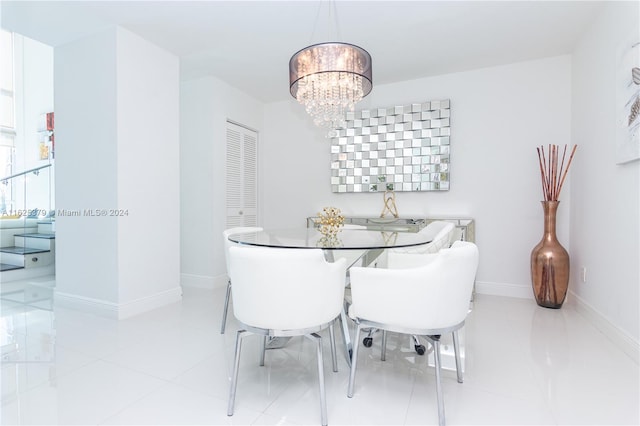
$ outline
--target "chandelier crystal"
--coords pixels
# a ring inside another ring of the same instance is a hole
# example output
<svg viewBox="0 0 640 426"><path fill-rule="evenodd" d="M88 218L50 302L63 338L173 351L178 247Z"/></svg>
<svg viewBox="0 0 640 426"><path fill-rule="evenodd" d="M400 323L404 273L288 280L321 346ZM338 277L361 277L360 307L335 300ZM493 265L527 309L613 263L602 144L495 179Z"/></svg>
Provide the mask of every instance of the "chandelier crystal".
<svg viewBox="0 0 640 426"><path fill-rule="evenodd" d="M332 130L345 126L346 111L354 111L355 104L372 91L372 64L371 57L367 51L357 46L351 44L334 42L311 45L294 54L289 62L290 80L290 93L304 106L306 110L313 118L316 125L328 128Z"/></svg>

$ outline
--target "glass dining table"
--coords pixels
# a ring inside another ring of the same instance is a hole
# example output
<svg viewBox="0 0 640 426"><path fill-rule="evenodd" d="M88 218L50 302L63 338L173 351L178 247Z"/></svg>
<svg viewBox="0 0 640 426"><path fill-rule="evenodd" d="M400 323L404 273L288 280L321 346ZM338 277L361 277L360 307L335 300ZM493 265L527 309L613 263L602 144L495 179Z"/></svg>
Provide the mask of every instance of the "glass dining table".
<svg viewBox="0 0 640 426"><path fill-rule="evenodd" d="M340 257L347 257L347 281L350 267L361 261L360 266L370 266L382 253L386 249L418 246L430 243L433 236L414 232L407 232L372 230L364 228L360 229L342 229L334 236L325 236L315 228L287 228L285 229L267 229L257 232L233 234L228 237L230 241L241 245L280 248L303 249L318 249L323 250L326 260L331 262ZM350 364L352 351L352 343L349 330L346 308L341 313L342 330L344 339L347 362ZM273 348L280 347L285 343L273 341L267 348Z"/></svg>
<svg viewBox="0 0 640 426"><path fill-rule="evenodd" d="M282 248L311 249L321 249L328 253L344 250L382 250L390 248L409 247L426 244L431 241L431 235L413 232L374 230L363 228L354 229L350 228L340 230L335 237L327 237L314 227L304 228L267 229L257 232L233 234L228 237L230 241L243 245Z"/></svg>

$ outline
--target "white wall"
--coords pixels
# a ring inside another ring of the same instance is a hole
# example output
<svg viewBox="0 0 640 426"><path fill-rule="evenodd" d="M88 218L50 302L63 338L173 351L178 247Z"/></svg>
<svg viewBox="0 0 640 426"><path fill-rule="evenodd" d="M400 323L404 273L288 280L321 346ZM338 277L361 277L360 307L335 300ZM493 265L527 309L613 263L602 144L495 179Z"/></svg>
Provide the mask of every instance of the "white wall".
<svg viewBox="0 0 640 426"><path fill-rule="evenodd" d="M640 37L639 2L611 2L582 38L573 55L572 64L573 93L572 98L572 141L579 145L572 172L571 225L572 266L573 270L571 287L589 314L603 317L620 330L637 350L640 332L640 207L640 160L620 166L616 164L616 139L615 124L617 71L616 58L621 45L632 35ZM586 283L582 282L578 273L581 266L587 267Z"/></svg>
<svg viewBox="0 0 640 426"><path fill-rule="evenodd" d="M117 123L116 42L115 31L104 31L96 35L54 48L54 82L56 121L56 179L56 210L82 211L88 209L117 207ZM117 217L62 216L58 213L56 220L56 267L57 293L78 296L101 303L117 305L118 300Z"/></svg>
<svg viewBox="0 0 640 426"><path fill-rule="evenodd" d="M258 138L259 152L262 153L263 104L251 97L214 77L209 77L181 83L180 104L180 115L181 119L180 136L181 236L181 268L183 285L207 287L226 284L226 275L222 238L226 217L225 192L226 124L227 120L232 120L259 131ZM259 190L263 185L259 180Z"/></svg>
<svg viewBox="0 0 640 426"><path fill-rule="evenodd" d="M406 217L456 215L473 217L476 221L476 237L481 255L477 284L477 291L523 297L532 297L530 274L530 252L540 239L543 231L542 194L536 147L542 144L570 144L571 103L570 56L552 58L386 85L375 85L372 93L359 108L388 107L438 99L451 99L451 190L447 192L396 192L396 202L400 215ZM313 215L327 205L339 206L345 214L379 216L383 206L382 194L333 194L330 188L329 143L300 106L293 100L266 106L261 156L262 178L262 214L264 226L271 227L304 226L304 217ZM571 253L568 224L570 202L561 204L558 221L559 239ZM570 185L565 184L561 200L570 200Z"/></svg>
<svg viewBox="0 0 640 426"><path fill-rule="evenodd" d="M118 209L127 214L118 219L118 270L119 303L124 305L157 299L154 303L162 304L175 300L180 284L180 250L179 117L179 62L176 56L150 43L131 32L117 28L117 148L118 152L117 175Z"/></svg>
<svg viewBox="0 0 640 426"><path fill-rule="evenodd" d="M55 101L57 137L57 210L77 211L79 216L57 215L56 303L118 318L133 315L180 299L179 266L179 132L178 58L121 28L110 28L92 36L55 48ZM111 215L112 210L127 211L125 216ZM95 216L99 210L106 210L107 216Z"/></svg>

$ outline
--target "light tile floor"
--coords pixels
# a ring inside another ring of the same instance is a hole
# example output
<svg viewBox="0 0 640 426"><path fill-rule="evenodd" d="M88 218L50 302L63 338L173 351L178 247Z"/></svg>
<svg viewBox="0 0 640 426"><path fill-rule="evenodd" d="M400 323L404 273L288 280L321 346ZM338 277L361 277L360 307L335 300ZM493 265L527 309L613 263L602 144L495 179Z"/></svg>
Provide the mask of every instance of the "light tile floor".
<svg viewBox="0 0 640 426"><path fill-rule="evenodd" d="M302 425L320 423L315 354L310 340L295 338L283 349L267 351L266 367L258 367L258 337L245 338L234 416L225 415L236 328L232 313L224 336L219 331L224 290L185 289L182 301L130 319L116 321L53 306L44 280L20 293L20 284L4 285L0 317L2 353L2 424L153 424L217 424ZM521 424L640 424L639 367L568 304L559 310L543 309L530 300L478 295L465 328L466 369L464 384L457 384L454 372L444 372L443 385L448 424L516 425ZM416 356L407 337L389 335L387 361L380 361L378 335L372 348L361 348L354 398L346 398L348 370L344 357L339 353L339 373L332 373L327 338L325 342L325 369L329 423L355 425L404 425L437 424L437 415L433 368L425 368L425 356Z"/></svg>

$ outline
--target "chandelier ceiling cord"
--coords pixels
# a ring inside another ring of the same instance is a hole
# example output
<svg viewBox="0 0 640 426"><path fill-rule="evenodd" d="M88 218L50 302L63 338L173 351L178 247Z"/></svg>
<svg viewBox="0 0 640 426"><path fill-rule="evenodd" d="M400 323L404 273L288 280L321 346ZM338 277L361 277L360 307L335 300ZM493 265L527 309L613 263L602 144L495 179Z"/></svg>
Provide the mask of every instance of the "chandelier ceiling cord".
<svg viewBox="0 0 640 426"><path fill-rule="evenodd" d="M346 111L354 111L355 104L370 93L372 89L372 62L370 54L360 47L352 44L339 42L325 42L311 45L295 53L289 61L290 93L295 98L304 106L306 110L313 118L316 125L328 128L331 133L336 129L345 126Z"/></svg>

